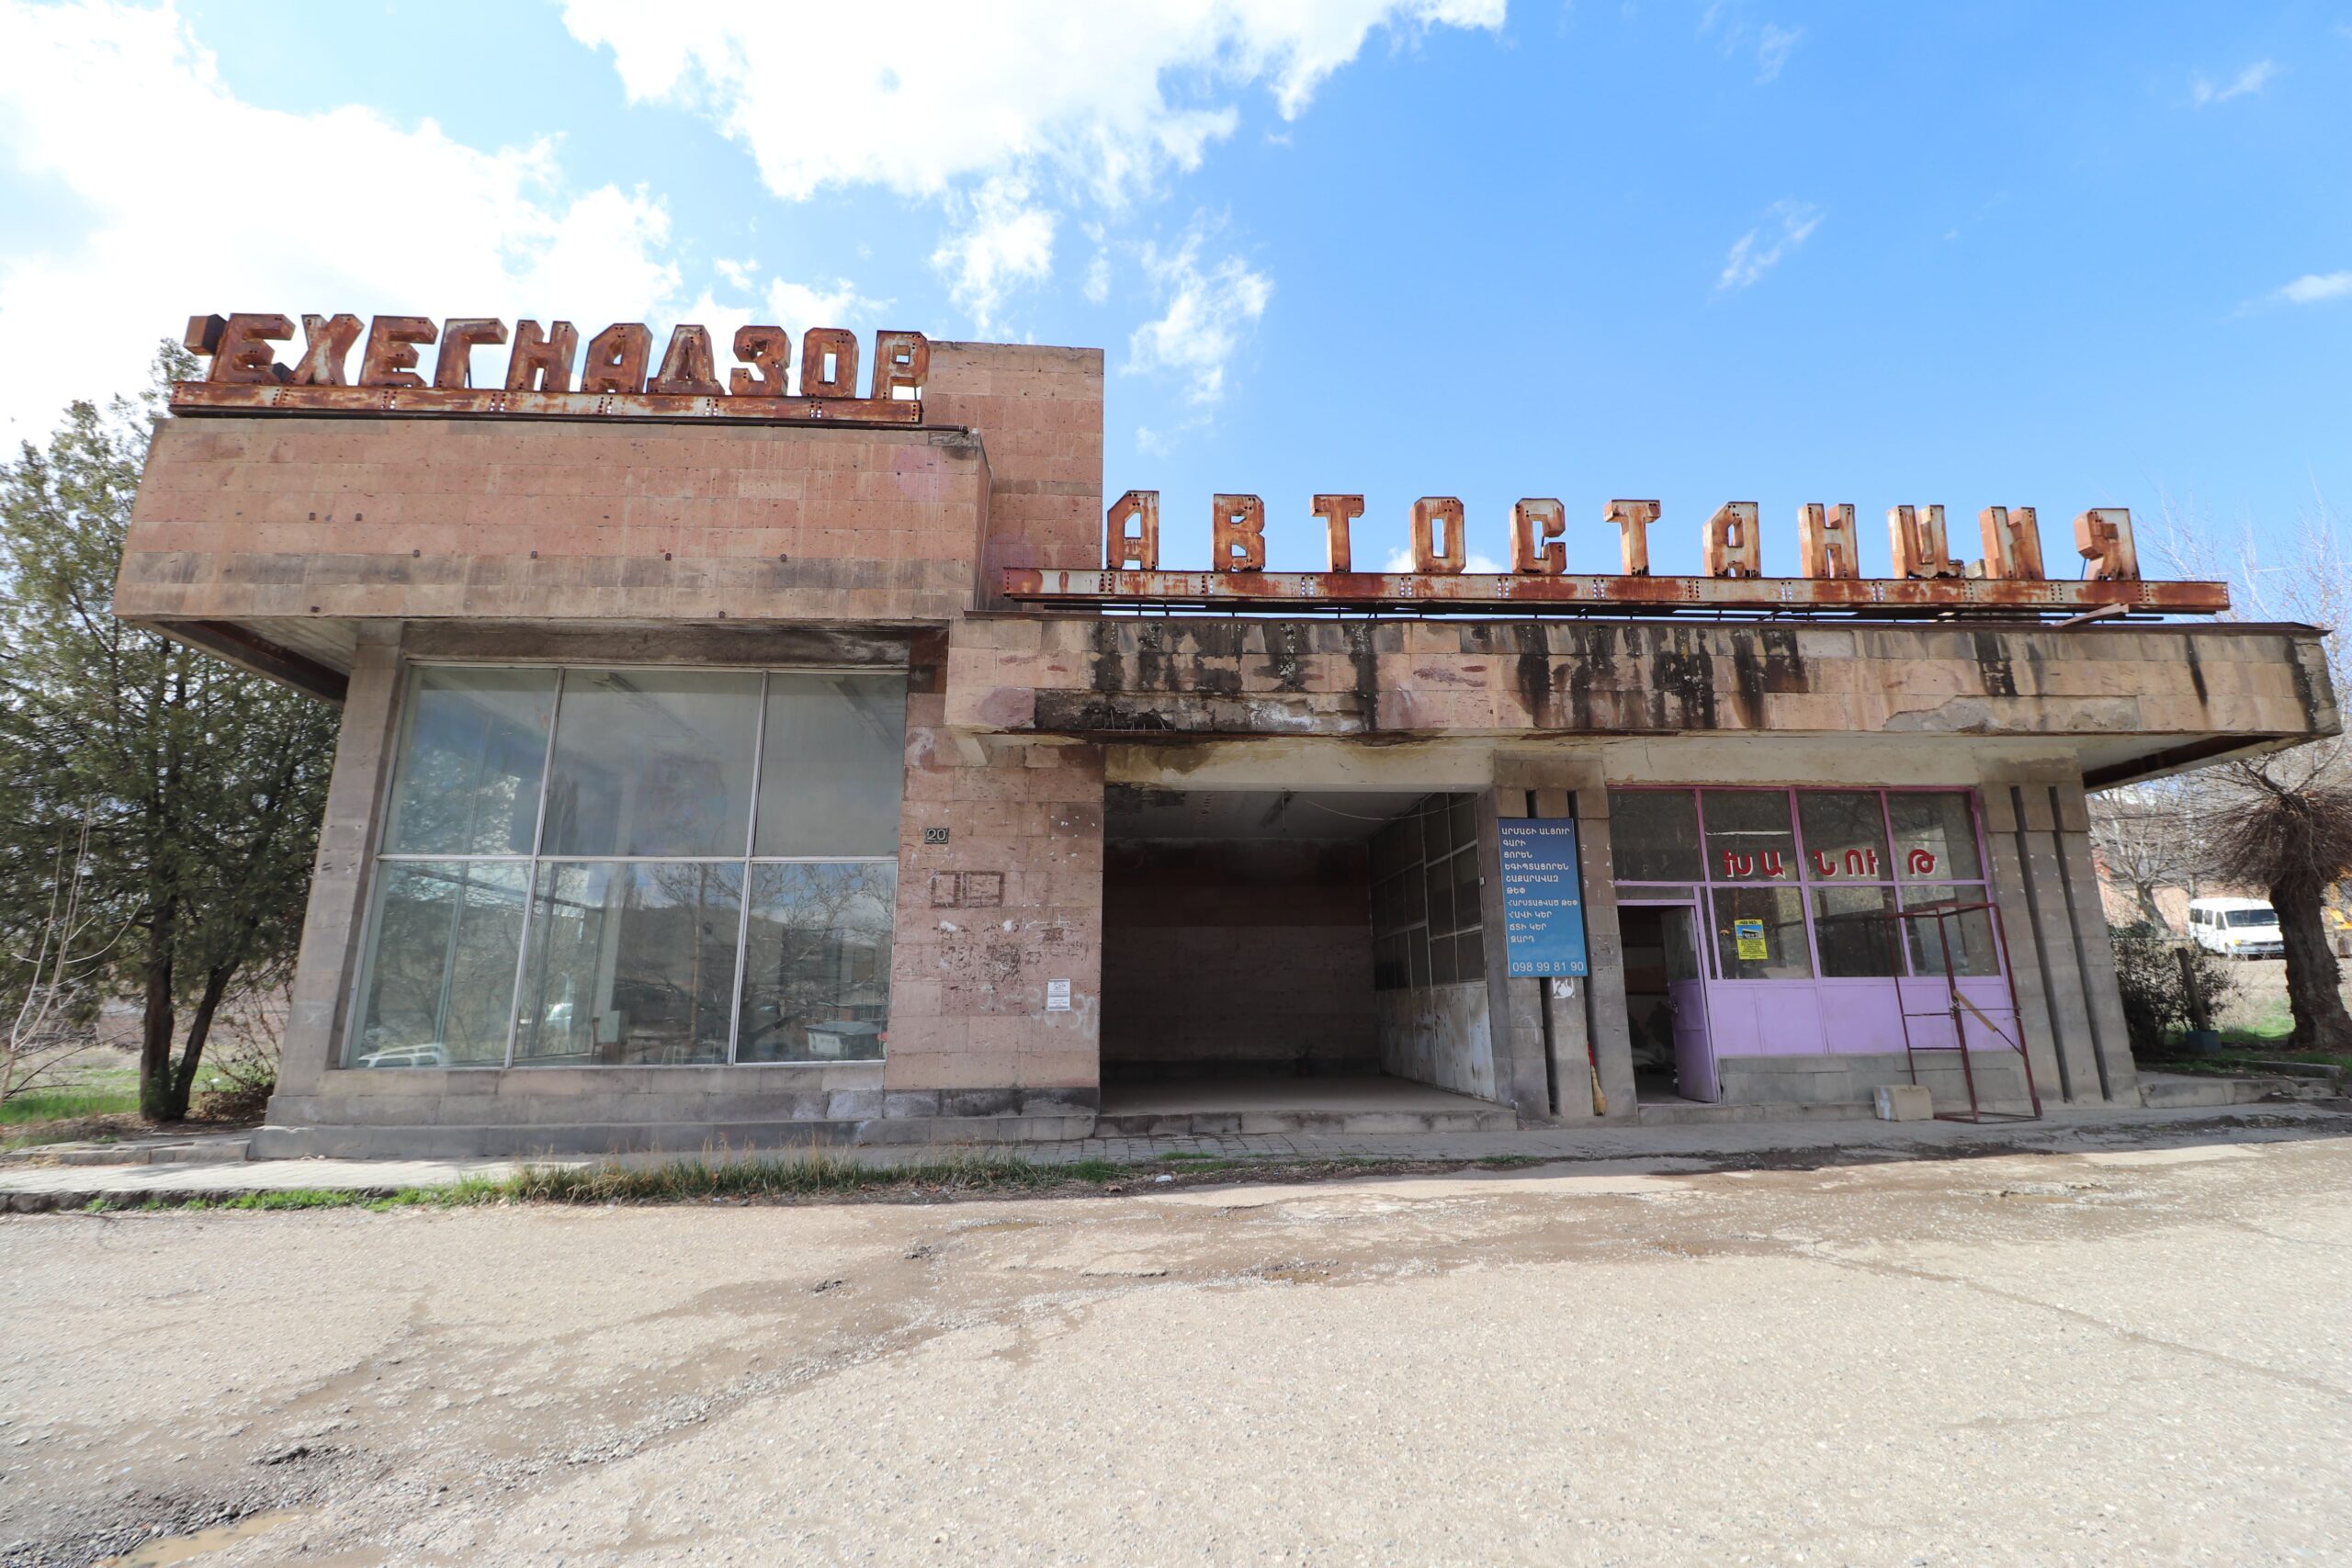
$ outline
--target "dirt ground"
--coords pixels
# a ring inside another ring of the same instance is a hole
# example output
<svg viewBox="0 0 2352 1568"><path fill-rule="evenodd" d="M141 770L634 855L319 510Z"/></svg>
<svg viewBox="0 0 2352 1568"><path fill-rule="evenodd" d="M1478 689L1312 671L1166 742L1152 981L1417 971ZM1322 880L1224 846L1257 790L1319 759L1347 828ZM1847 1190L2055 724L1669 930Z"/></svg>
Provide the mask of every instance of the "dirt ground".
<svg viewBox="0 0 2352 1568"><path fill-rule="evenodd" d="M1594 1168L1025 1202L17 1216L0 1223L0 1561L83 1563L156 1540L124 1561L334 1564L1418 1562L2020 1564L2352 1562L2352 1118L2296 1130L2191 1129L2110 1152L1712 1172Z"/></svg>

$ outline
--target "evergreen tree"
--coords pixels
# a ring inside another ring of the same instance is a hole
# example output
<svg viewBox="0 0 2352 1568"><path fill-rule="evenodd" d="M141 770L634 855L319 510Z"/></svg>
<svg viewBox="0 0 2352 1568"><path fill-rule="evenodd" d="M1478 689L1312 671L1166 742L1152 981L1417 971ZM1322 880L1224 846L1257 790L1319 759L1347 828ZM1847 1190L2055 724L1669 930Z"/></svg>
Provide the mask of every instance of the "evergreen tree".
<svg viewBox="0 0 2352 1568"><path fill-rule="evenodd" d="M60 844L88 829L83 906L117 924L122 935L109 949L114 986L141 1003L140 1093L142 1113L160 1122L184 1118L215 1017L225 998L284 974L298 942L338 721L334 708L111 615L111 598L148 445L163 419L160 387L195 373L186 352L167 343L157 359L158 389L136 401L73 404L45 449L25 443L19 461L0 464L0 938L23 931L51 907Z"/></svg>

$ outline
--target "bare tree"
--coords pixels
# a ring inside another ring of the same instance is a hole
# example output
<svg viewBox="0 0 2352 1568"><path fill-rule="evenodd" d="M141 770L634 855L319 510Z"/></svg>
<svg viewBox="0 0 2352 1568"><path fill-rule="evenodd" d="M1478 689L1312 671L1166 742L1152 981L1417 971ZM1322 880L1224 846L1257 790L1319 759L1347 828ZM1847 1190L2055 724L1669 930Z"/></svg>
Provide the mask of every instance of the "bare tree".
<svg viewBox="0 0 2352 1568"><path fill-rule="evenodd" d="M90 830L86 818L76 825L69 841L60 840L52 856L45 897L0 957L0 972L14 981L0 1045L0 1102L54 1084L75 1060L98 1043L91 1023L123 929L119 922L109 934L105 919L85 901L90 859Z"/></svg>
<svg viewBox="0 0 2352 1568"><path fill-rule="evenodd" d="M2211 833L2205 863L2220 878L2264 886L2279 919L2295 1044L2306 1050L2352 1051L2352 1018L2342 1001L2340 968L2328 939L2324 910L2332 887L2352 871L2352 745L2340 734L2296 747L2224 762L2201 774L2195 793ZM2181 576L2223 577L2233 584L2233 616L2300 622L2322 628L2327 672L2337 702L2352 679L2352 654L2344 642L2352 623L2352 583L2336 514L2323 495L2301 514L2293 545L2267 559L2250 530L2242 534L2233 558L2223 556L2215 533L2190 513L2166 503L2162 557Z"/></svg>
<svg viewBox="0 0 2352 1568"><path fill-rule="evenodd" d="M2092 798L2091 835L2102 869L2110 880L2131 889L2143 919L2159 930L2169 927L2155 897L2161 889L2180 887L2194 896L2206 849L2201 832L2202 818L2181 781L2165 780L2117 788Z"/></svg>

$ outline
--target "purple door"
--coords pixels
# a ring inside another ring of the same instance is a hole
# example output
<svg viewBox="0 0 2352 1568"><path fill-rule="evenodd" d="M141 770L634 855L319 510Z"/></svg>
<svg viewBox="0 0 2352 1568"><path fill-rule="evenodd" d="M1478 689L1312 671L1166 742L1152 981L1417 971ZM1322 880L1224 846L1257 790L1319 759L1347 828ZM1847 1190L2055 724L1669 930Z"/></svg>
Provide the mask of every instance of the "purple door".
<svg viewBox="0 0 2352 1568"><path fill-rule="evenodd" d="M1708 1027L1707 989L1696 942L1695 910L1687 905L1662 908L1661 927L1668 998L1673 1010L1673 1050L1677 1074L1677 1091L1683 1099L1709 1102L1719 1100L1720 1089Z"/></svg>

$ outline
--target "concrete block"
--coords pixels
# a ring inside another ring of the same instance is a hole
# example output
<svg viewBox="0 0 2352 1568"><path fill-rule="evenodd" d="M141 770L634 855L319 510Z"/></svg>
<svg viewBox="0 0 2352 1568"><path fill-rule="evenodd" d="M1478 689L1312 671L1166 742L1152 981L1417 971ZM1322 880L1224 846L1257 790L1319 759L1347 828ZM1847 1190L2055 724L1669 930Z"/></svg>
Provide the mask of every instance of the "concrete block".
<svg viewBox="0 0 2352 1568"><path fill-rule="evenodd" d="M1925 1121L1933 1118L1932 1092L1925 1086L1900 1084L1876 1086L1872 1097L1874 1111L1878 1119L1892 1122Z"/></svg>
<svg viewBox="0 0 2352 1568"><path fill-rule="evenodd" d="M877 1087L869 1089L842 1089L828 1091L826 1114L829 1119L848 1122L860 1121L884 1115L886 1094Z"/></svg>

